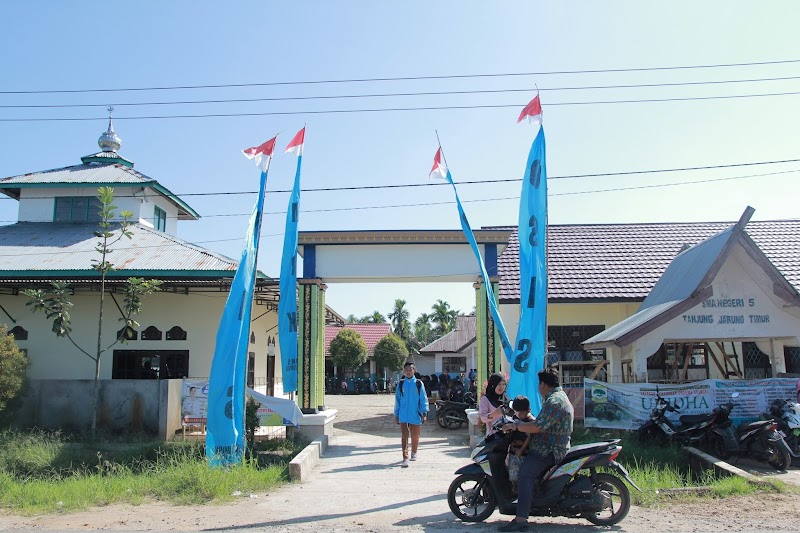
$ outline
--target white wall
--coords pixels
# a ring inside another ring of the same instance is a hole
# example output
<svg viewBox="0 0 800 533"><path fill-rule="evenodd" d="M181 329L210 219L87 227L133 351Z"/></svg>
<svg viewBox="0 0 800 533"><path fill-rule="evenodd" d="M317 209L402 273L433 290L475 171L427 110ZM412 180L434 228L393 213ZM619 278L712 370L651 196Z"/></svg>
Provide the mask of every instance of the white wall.
<svg viewBox="0 0 800 533"><path fill-rule="evenodd" d="M139 332L152 325L165 333L162 341L137 340L117 345L101 357L101 378L110 380L112 373L113 349L140 350L153 349L176 350L189 350L189 377L205 377L209 375L220 317L227 298L227 292L169 293L157 293L144 299L143 313L135 319L140 323ZM89 379L94 377L94 362L72 345L68 339L57 337L51 330L51 324L42 313L32 314L26 304L28 298L22 295L0 295L0 303L17 322L13 323L0 310L0 321L9 325L9 329L16 325L22 326L29 334L27 341L18 341L19 347L27 349L31 364L27 375L33 379ZM92 354L96 348L99 296L98 292L78 292L73 298L75 307L72 313L73 337L76 343ZM271 312L251 323L251 331L256 335L256 344L249 347L256 355L255 377L257 381L266 377L267 337L276 335L277 313ZM122 325L119 312L110 296L106 294L103 336L103 346L111 344ZM166 331L177 325L187 331L187 341L166 341ZM276 347L276 396L282 393L279 347ZM253 305L252 317L256 318L264 313L266 307ZM121 306L122 295L115 295Z"/></svg>

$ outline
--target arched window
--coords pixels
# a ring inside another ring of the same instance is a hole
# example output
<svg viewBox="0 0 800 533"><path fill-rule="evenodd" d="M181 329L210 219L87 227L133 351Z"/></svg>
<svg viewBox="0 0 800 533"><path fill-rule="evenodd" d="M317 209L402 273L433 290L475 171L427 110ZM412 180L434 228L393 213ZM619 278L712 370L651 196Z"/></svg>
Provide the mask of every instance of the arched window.
<svg viewBox="0 0 800 533"><path fill-rule="evenodd" d="M24 340L28 340L28 333L25 329L20 326L16 326L7 333L14 335L15 340L20 341Z"/></svg>
<svg viewBox="0 0 800 533"><path fill-rule="evenodd" d="M256 337L254 332L251 332L250 337L250 344L255 344L256 342Z"/></svg>
<svg viewBox="0 0 800 533"><path fill-rule="evenodd" d="M187 340L187 332L178 326L175 326L166 332L166 340Z"/></svg>
<svg viewBox="0 0 800 533"><path fill-rule="evenodd" d="M138 340L138 332L134 328L129 326L125 326L116 333L116 339L124 338L126 340Z"/></svg>
<svg viewBox="0 0 800 533"><path fill-rule="evenodd" d="M141 340L162 340L162 333L159 329L154 326L150 326L141 332Z"/></svg>

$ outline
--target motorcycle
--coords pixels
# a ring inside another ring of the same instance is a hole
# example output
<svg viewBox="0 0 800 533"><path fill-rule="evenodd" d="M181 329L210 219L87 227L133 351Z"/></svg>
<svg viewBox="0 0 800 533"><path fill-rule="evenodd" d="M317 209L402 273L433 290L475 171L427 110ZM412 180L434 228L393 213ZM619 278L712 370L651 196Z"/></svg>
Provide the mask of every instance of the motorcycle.
<svg viewBox="0 0 800 533"><path fill-rule="evenodd" d="M705 446L712 455L724 460L732 456L747 457L766 463L778 470L785 470L791 463L791 452L778 427L777 422L773 419L742 423L735 429L729 416L735 405L734 400L740 395L735 392L731 395L731 400L715 409L718 413L713 427L708 435L707 441Z"/></svg>
<svg viewBox="0 0 800 533"><path fill-rule="evenodd" d="M530 512L530 516L563 516L576 518L581 517L596 525L606 526L615 524L623 520L629 511L631 503L630 492L621 478L641 492L632 480L624 467L615 461L622 449L619 445L620 439L616 439L571 447L564 459L548 470L541 479ZM455 516L465 522L481 522L488 518L497 508L501 514L516 515L516 502L512 492L505 461L511 433L505 434L500 430L503 424L513 420L505 415L494 422L496 432L480 441L471 454L472 463L457 470L447 493L448 505ZM598 472L597 468L603 468L606 472Z"/></svg>
<svg viewBox="0 0 800 533"><path fill-rule="evenodd" d="M710 413L695 415L683 415L679 417L680 425L676 425L666 416L667 412L680 413L679 409L673 406L659 394L658 388L656 388L656 404L650 415L650 419L637 429L637 437L640 442L663 441L670 441L680 445L698 445L704 440L706 432L714 425L719 414L717 408Z"/></svg>
<svg viewBox="0 0 800 533"><path fill-rule="evenodd" d="M437 422L440 427L447 429L458 429L469 422L465 410L477 408L474 396L470 393L465 393L463 402L447 400L440 400L436 401L437 413Z"/></svg>
<svg viewBox="0 0 800 533"><path fill-rule="evenodd" d="M768 418L773 416L778 425L778 430L783 433L784 439L789 447L792 458L791 461L793 466L800 466L800 404L787 400L776 399L771 404Z"/></svg>

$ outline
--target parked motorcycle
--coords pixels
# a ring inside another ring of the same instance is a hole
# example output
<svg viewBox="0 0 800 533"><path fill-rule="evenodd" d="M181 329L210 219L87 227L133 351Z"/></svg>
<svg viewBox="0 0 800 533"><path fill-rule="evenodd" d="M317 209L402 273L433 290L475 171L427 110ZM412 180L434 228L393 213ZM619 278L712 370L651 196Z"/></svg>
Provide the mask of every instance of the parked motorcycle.
<svg viewBox="0 0 800 533"><path fill-rule="evenodd" d="M710 413L695 415L683 415L679 417L680 425L676 425L666 416L667 412L680 413L679 409L673 406L665 399L661 397L657 387L656 392L656 404L650 415L650 419L637 429L637 437L641 442L668 441L681 445L699 445L704 439L706 433L714 424L718 414L717 408Z"/></svg>
<svg viewBox="0 0 800 533"><path fill-rule="evenodd" d="M789 447L792 458L791 461L793 466L800 466L800 404L789 400L775 399L770 406L769 416L773 417L778 425L778 430L783 433L784 439Z"/></svg>
<svg viewBox="0 0 800 533"><path fill-rule="evenodd" d="M748 457L768 464L778 470L784 470L791 464L791 452L778 427L777 422L773 419L742 423L736 428L730 420L729 416L735 405L734 400L740 395L736 392L731 395L731 400L715 409L717 413L714 426L709 432L706 447L710 453L723 460L733 456L741 458Z"/></svg>
<svg viewBox="0 0 800 533"><path fill-rule="evenodd" d="M564 459L545 473L534 497L530 516L552 516L581 517L596 525L613 525L624 519L630 509L631 501L629 490L620 477L639 490L624 467L615 461L622 449L618 439L571 447ZM496 432L480 441L471 454L472 463L456 471L457 476L450 485L447 498L450 509L461 520L467 522L481 522L488 518L497 508L501 514L516 515L516 501L512 492L505 461L511 433L505 434L500 430L503 424L511 421L511 417L505 416L494 421ZM603 468L606 472L598 472L597 468Z"/></svg>
<svg viewBox="0 0 800 533"><path fill-rule="evenodd" d="M436 402L437 412L437 422L442 428L449 429L458 429L469 422L465 410L477 408L474 396L470 393L465 393L463 402L447 400L439 400Z"/></svg>

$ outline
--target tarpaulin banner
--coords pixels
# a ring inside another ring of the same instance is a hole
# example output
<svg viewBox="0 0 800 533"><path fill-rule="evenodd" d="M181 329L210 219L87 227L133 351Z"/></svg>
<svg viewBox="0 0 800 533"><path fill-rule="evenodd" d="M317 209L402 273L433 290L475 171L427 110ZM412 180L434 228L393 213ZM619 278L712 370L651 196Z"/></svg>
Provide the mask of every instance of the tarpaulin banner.
<svg viewBox="0 0 800 533"><path fill-rule="evenodd" d="M758 419L762 413L768 412L770 403L776 399L793 399L795 391L796 378L774 378L754 380L722 380L712 379L683 384L655 384L651 383L623 384L607 383L586 378L584 382L585 410L584 426L588 427L611 428L635 430L649 420L651 411L655 407L657 393L680 412L667 414L669 419L678 425L680 415L709 414L714 408L729 401L733 392L739 392L739 397L735 399L731 419L736 423Z"/></svg>

